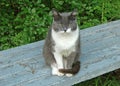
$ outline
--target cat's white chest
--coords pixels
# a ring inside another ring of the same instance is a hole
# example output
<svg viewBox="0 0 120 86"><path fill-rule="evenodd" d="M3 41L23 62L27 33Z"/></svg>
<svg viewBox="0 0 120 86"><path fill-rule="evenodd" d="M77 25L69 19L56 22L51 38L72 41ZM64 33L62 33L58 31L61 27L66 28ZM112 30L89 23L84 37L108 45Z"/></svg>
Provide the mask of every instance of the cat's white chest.
<svg viewBox="0 0 120 86"><path fill-rule="evenodd" d="M53 30L52 31L52 37L55 43L55 48L54 46L55 51L61 53L63 55L68 56L71 52L75 51L75 44L79 36L79 29L76 29L75 31L67 33L58 33Z"/></svg>

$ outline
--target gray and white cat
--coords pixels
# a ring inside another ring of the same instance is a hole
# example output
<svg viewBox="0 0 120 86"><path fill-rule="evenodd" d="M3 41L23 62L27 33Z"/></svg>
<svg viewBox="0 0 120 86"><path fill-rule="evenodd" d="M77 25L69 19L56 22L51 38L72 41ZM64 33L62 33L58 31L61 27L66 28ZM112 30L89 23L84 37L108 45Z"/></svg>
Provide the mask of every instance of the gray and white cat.
<svg viewBox="0 0 120 86"><path fill-rule="evenodd" d="M61 76L65 75L67 76L71 76L75 74L79 71L80 67L80 63L79 59L80 55L80 39L79 28L77 24L77 18L76 20L77 12L76 10L75 10L71 12L61 13L54 9L52 10L53 16L53 22L48 32L48 34L46 38L43 50L43 53L46 63L51 66L52 70L52 74L55 75Z"/></svg>

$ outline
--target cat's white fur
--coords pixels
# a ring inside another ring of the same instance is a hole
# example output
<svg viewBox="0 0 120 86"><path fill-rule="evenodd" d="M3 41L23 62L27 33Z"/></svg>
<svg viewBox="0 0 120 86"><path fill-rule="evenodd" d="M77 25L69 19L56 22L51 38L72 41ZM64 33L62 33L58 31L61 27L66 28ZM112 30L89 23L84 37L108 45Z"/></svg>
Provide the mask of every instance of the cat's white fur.
<svg viewBox="0 0 120 86"><path fill-rule="evenodd" d="M68 28L66 32L62 31L57 31L59 32L54 31L54 29L52 29L52 37L55 43L55 48L54 46L55 52L53 52L54 56L55 59L57 64L53 64L51 65L52 69L52 74L55 75L61 76L65 75L61 73L57 70L59 69L63 69L66 63L63 62L63 57L61 56L69 56L71 52L73 52L75 49L75 43L77 40L79 36L79 29L78 27L75 31L71 31L71 28ZM67 76L71 76L71 74L66 74Z"/></svg>

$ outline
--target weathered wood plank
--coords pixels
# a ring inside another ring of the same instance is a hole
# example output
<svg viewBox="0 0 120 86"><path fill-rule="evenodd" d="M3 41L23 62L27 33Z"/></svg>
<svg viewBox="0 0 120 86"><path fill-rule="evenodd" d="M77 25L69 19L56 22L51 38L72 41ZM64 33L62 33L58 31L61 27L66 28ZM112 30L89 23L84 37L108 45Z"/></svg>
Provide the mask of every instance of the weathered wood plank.
<svg viewBox="0 0 120 86"><path fill-rule="evenodd" d="M34 60L38 59L42 59L39 57L43 57L42 56L38 54L38 55L33 56L35 57L30 57L30 59L25 59L26 60L23 59L19 61L15 62L10 63L12 64L7 64L7 67L5 64L4 67L1 68L2 71L0 71L0 76L4 75L4 74L8 75L10 73L11 74L13 70L13 74L15 70L14 67L15 69L14 64L20 64L20 62L26 62L27 64L27 61L32 62L33 64ZM91 52L86 53L88 54L83 53L83 55L85 55L83 59L86 58L84 59L88 59L88 58L85 56L89 54L89 58L90 60L92 56L93 58L93 54L97 55L95 56L94 57L94 61L96 56L97 60L98 59L97 56L99 55L103 55L101 56L108 55L106 54L108 53L103 51L109 50L113 50L113 47L112 48L110 47L108 48L106 48L108 49L104 48L105 50L102 51L98 50L94 50L94 52L93 51ZM112 43L110 46L114 46L112 45L117 43L118 42L112 40L115 40L115 38L111 40L114 42L115 43L110 42ZM16 73L18 71L22 71L22 69L17 69ZM117 50L115 50L110 52L115 52L116 54ZM106 41L102 43L101 41L102 45L105 45L104 43L107 41L105 40ZM86 44L84 47L88 50ZM30 56L29 53L27 57L28 58ZM106 44L107 45L109 42L109 40ZM100 44L98 45L97 46L102 46ZM44 60L40 60L40 62L42 61ZM35 50L39 51L38 49ZM23 66L22 68L24 69ZM117 41L119 41L118 39ZM38 51L37 53L39 53ZM30 53L32 54L34 53ZM21 68L20 66L19 68ZM119 43L118 44L119 46ZM88 48L89 48L89 47L88 46ZM37 51L35 51L35 52L36 52ZM105 53L105 54L104 55L104 53ZM32 56L33 55L31 55L31 56ZM33 58L33 59L32 60L32 58ZM102 59L102 58L101 57L101 59ZM84 63L85 63L85 62L84 61ZM5 70L4 71L4 69L5 69ZM8 72L9 72L9 73L8 74ZM95 46L95 47L96 47L96 46Z"/></svg>
<svg viewBox="0 0 120 86"><path fill-rule="evenodd" d="M51 73L50 68L46 67L44 61L42 54L42 49L44 41L41 41L18 47L10 49L4 51L0 51L0 86L35 86L33 85L40 86L69 86L92 78L103 74L114 70L120 68L120 24L120 20L112 22L111 22L107 24L100 25L83 30L81 30L81 40L82 54L80 59L81 61L81 71L75 76L70 78L64 77L66 76L62 77L52 76Z"/></svg>
<svg viewBox="0 0 120 86"><path fill-rule="evenodd" d="M34 65L30 63L32 62L31 61L25 62L24 62L20 64L24 66L25 64L33 66L35 68L35 72L36 73L32 74L32 70L28 67L24 67L26 70L26 68L28 69L24 72L25 71L19 72L18 72L13 73L13 75L6 78L5 76L5 80L4 78L3 80L4 76L0 81L1 82L4 84L2 84L2 86L6 86L6 84L12 85L17 84L19 85L20 83L22 86L26 83L27 81L27 83L38 79L39 80L44 79L44 80L49 77L50 80L52 78L50 78L51 76L48 68L48 71L46 67L45 70L43 65L43 67L39 64L41 63L35 62ZM96 58L93 59L95 60L92 60L91 55L89 61L88 60L86 61L87 60L82 60L82 66L81 70L86 70L86 68L88 68L90 64L93 64L97 62L100 62L104 59L110 59L115 56L118 55L120 50L118 49L114 46L112 47L111 48L111 49L106 49L102 51L101 50L101 54L103 51L103 56L96 55L98 56L95 55L97 54L93 54L93 57L96 57ZM113 49L112 48L116 49L116 53L114 50L114 54L111 50ZM4 82L5 82L4 80L8 81L7 83L3 83ZM97 58L97 57L101 57L103 57L98 59ZM39 70L39 68L42 68L42 70ZM14 83L14 79L15 81L17 83ZM18 65L16 68L18 67L19 69ZM107 52L108 52L109 52L108 54ZM106 52L107 54L106 56ZM112 56L111 54L112 52ZM37 59L36 60L37 62Z"/></svg>
<svg viewBox="0 0 120 86"><path fill-rule="evenodd" d="M20 69L17 69L16 71L16 67L13 66L16 64L20 64L20 62L28 63L26 62L28 61L34 63L32 62L36 59L40 59L42 58L38 58L43 56L39 55L37 55L33 57L30 57L30 59L24 59L26 60L23 59L19 61L15 62L12 62L10 66L10 64L6 64L9 66L3 65L5 66L0 69L3 71L0 71L0 76L4 75L5 74L7 75L5 76L12 74L10 73L14 73L14 71L18 72L23 70L21 68L23 68L24 71L24 67L17 67L18 68ZM101 57L105 55L107 55L107 52L103 52L107 49L105 48L106 49L102 51L98 50L99 51L95 50L95 52L93 52L93 51L86 54L82 53L85 55L83 59L85 58L86 59L91 59L92 56L93 58L93 54L97 55L95 56L94 57L94 61L96 56L97 60L98 59L97 56L99 55L103 55ZM114 49L110 47L106 50L111 50ZM118 42L114 42L113 39L112 40L114 43L112 43L111 46L115 43L117 43ZM89 58L86 57L86 55L88 55L89 53ZM106 42L103 42L102 45L106 45L104 44ZM118 50L114 50L115 54L117 51ZM30 56L28 53L28 58ZM38 49L35 50L39 51ZM107 46L108 43L106 43ZM83 46L86 47L86 46L87 45ZM87 47L86 49L88 50ZM119 41L118 39L117 41ZM101 46L100 44L99 46ZM38 51L37 53L39 53ZM32 54L34 53L30 53ZM106 40L105 39L105 41L106 41ZM109 42L109 41L108 40L108 42ZM95 45L95 47L96 47L96 46ZM36 52L37 51L35 51L35 52ZM113 52L113 51L112 50L112 52ZM105 54L104 55L104 53L105 53ZM32 56L33 55L31 55L31 56ZM32 59L33 58L35 59ZM103 58L101 58L101 59L102 59ZM42 61L43 61L44 60L42 60ZM41 62L41 61L40 60L40 62ZM84 63L85 63L85 62L84 61ZM4 69L5 69L5 70L4 71Z"/></svg>
<svg viewBox="0 0 120 86"><path fill-rule="evenodd" d="M86 36L89 36L93 34L98 33L105 31L108 31L110 28L115 29L114 27L119 26L120 24L120 20L116 20L118 21L109 22L109 23L96 26L88 28L85 29L81 31L81 36L82 38Z"/></svg>
<svg viewBox="0 0 120 86"><path fill-rule="evenodd" d="M110 28L106 31L102 32L89 35L84 37L83 35L84 40L81 42L90 42L100 40L107 37L112 37L118 35L118 34L120 30L116 28L119 28L119 26L118 26L116 27L115 28L115 29ZM113 32L113 30L114 30L114 31ZM82 35L81 34L81 36L82 36ZM101 37L102 37L102 38L101 39ZM89 38L89 39L88 40L88 38Z"/></svg>
<svg viewBox="0 0 120 86"><path fill-rule="evenodd" d="M0 58L0 61L5 61L9 59L13 60L12 58L16 58L17 59L18 58L19 59L19 57L18 56L21 56L25 54L27 54L33 52L34 50L36 50L37 47L40 47L42 43L42 41L41 42L31 43L31 44L24 45L19 47L13 48L12 49L8 49L8 50L2 51L0 52L0 55L1 57L5 57L5 58ZM41 52L42 51L41 48L40 48L40 51L37 52ZM16 55L18 55L16 56ZM25 58L23 57L23 58ZM34 54L34 53L33 53ZM11 61L10 62L11 62Z"/></svg>
<svg viewBox="0 0 120 86"><path fill-rule="evenodd" d="M79 74L75 76L70 78L65 78L67 77L62 78L58 77L60 78L53 76L55 77L48 76L41 81L40 79L39 81L40 77L35 81L26 82L25 84L20 84L23 86L32 86L36 85L37 86L41 85L42 86L46 86L47 83L47 86L70 86L77 83L93 78L99 75L101 75L107 72L113 71L116 67L116 69L120 67L120 65L117 65L120 63L120 59L118 55L118 58L116 55L116 57L104 60L100 62L98 62L94 64L89 65L86 69L81 69L81 73L79 73ZM105 66L101 66L101 64L107 65ZM107 70L104 70L105 69Z"/></svg>

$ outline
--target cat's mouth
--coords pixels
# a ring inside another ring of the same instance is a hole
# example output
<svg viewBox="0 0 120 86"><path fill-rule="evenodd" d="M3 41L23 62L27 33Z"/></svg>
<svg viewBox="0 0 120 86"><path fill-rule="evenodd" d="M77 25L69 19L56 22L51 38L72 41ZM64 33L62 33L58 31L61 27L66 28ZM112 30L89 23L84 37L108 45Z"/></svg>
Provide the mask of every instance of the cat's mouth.
<svg viewBox="0 0 120 86"><path fill-rule="evenodd" d="M67 30L64 30L65 33Z"/></svg>

